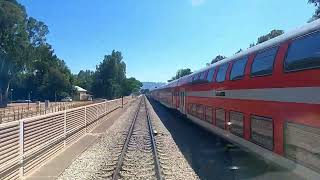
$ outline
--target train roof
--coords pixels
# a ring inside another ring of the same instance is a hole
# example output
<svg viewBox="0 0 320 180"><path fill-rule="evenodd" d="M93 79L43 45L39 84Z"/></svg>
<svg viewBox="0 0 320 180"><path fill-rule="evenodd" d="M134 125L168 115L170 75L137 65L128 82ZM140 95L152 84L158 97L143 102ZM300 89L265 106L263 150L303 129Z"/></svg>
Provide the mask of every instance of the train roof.
<svg viewBox="0 0 320 180"><path fill-rule="evenodd" d="M211 65L198 70L189 75L180 78L165 85L160 87L159 89L167 88L170 87L174 87L178 85L183 85L179 83L179 80L182 80L186 78L188 79L192 76L199 73L203 72L209 69L220 65L242 57L255 52L277 45L285 41L296 38L303 35L308 34L315 31L320 30L320 19L319 19L305 25L295 29L295 30L289 32L282 35L276 37L260 44L254 46L243 51L232 56L212 64Z"/></svg>

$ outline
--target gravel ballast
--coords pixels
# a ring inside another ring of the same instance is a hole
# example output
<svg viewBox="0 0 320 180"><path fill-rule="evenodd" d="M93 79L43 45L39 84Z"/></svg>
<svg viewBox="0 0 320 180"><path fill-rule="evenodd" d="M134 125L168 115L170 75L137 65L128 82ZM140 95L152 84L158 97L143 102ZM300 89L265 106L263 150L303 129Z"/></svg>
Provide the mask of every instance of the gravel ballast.
<svg viewBox="0 0 320 180"><path fill-rule="evenodd" d="M149 111L149 115L153 126L154 132L156 133L155 137L157 146L158 153L163 174L166 179L177 179L181 180L186 179L199 179L199 178L189 164L178 147L175 143L170 133L163 124L153 109L149 101L147 101L147 107Z"/></svg>
<svg viewBox="0 0 320 180"><path fill-rule="evenodd" d="M76 159L61 175L58 179L110 179L112 176L113 170L116 165L122 150L122 147L126 139L127 134L138 106L140 100L137 100L132 106L128 108L126 112L122 114L116 122L104 133L100 135L99 139ZM146 103L153 128L157 149L157 153L159 158L161 169L161 174L164 179L199 179L199 178L190 166L178 148L170 134L154 111L148 100L146 98ZM122 176L121 179L151 179L148 175L153 173L148 165L152 164L152 155L150 148L148 135L147 126L141 122L140 123L136 123L138 127L133 134L133 139L129 141L132 145L128 147L128 152L125 158L120 174L126 175L128 171L126 169L136 173L139 176ZM140 170L144 167L147 172L145 176L139 172L144 172ZM136 166L136 172L134 169Z"/></svg>

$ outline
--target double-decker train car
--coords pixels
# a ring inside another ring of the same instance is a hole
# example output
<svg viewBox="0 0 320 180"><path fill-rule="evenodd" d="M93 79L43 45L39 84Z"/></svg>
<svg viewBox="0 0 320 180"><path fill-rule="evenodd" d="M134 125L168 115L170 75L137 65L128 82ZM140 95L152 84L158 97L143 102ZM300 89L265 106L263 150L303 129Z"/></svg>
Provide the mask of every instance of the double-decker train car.
<svg viewBox="0 0 320 180"><path fill-rule="evenodd" d="M261 149L273 155L289 161L314 172L320 172L320 21L317 20L289 33L282 35L241 52L231 57L215 63L190 75L183 77L157 89L151 91L151 97L166 106L178 110L192 120L203 126L205 126L243 146Z"/></svg>

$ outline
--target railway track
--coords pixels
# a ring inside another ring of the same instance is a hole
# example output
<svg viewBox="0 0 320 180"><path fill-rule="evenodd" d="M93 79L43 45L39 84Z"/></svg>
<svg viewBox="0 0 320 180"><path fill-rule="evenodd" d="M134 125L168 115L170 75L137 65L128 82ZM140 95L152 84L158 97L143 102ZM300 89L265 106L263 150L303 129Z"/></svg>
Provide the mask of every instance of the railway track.
<svg viewBox="0 0 320 180"><path fill-rule="evenodd" d="M154 135L154 132L146 103L145 97L142 97L140 101L131 124L128 131L122 133L122 135L112 150L112 158L102 166L101 170L98 175L99 179L110 179L114 180L121 179L155 179L159 180L163 178L162 177L160 162L158 157L157 146Z"/></svg>

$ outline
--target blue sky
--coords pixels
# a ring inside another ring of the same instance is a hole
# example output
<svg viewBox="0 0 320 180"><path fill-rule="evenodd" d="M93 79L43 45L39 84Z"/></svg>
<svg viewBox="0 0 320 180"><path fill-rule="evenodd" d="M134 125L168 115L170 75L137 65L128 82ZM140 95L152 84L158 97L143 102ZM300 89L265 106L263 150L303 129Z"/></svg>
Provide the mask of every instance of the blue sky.
<svg viewBox="0 0 320 180"><path fill-rule="evenodd" d="M122 51L127 68L127 77L135 77L141 81L150 81L163 82L172 77L178 69L187 67L195 70L204 67L206 63L219 54L230 56L241 48L245 49L261 35L265 34L276 28L288 31L306 23L313 13L314 7L305 0L266 0L231 0L227 1L217 0L90 0L19 0L26 7L28 14L46 23L49 27L48 41L53 47L57 55L67 63L74 74L83 69L94 69L103 59L104 54L109 54L113 49Z"/></svg>

